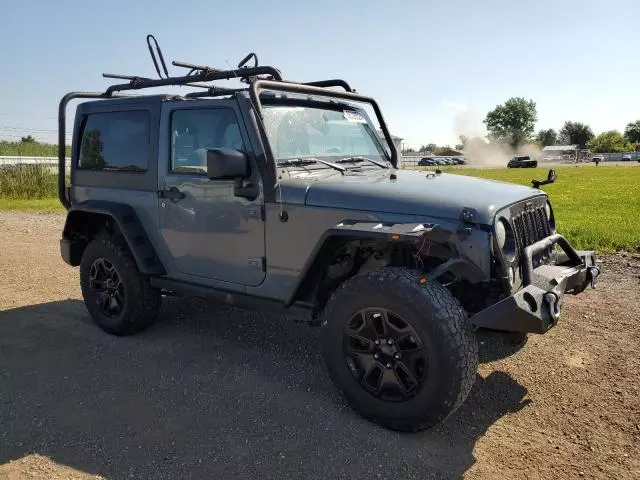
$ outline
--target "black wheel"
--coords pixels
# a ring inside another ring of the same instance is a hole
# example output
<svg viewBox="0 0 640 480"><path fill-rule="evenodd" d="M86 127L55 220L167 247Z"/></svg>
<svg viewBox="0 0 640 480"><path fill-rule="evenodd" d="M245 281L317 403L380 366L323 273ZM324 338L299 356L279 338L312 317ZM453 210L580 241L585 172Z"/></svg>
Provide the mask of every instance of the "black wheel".
<svg viewBox="0 0 640 480"><path fill-rule="evenodd" d="M474 383L478 359L476 339L467 321L466 313L446 288L436 282L421 283L421 276L403 268L390 267L357 275L343 283L332 295L323 313L322 324L322 348L326 366L332 380L359 414L388 428L403 431L416 431L432 427L453 413L465 400Z"/></svg>
<svg viewBox="0 0 640 480"><path fill-rule="evenodd" d="M149 327L154 323L161 300L160 291L150 286L148 278L140 273L134 260L124 244L105 234L100 234L91 241L83 253L80 266L80 282L85 304L92 318L101 329L111 334L126 335L137 333Z"/></svg>

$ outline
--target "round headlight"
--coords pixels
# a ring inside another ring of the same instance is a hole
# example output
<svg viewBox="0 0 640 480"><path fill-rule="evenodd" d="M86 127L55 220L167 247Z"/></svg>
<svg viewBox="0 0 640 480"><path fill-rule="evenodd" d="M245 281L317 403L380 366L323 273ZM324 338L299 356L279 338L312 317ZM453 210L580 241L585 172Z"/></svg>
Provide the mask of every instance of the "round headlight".
<svg viewBox="0 0 640 480"><path fill-rule="evenodd" d="M506 229L504 224L502 220L501 220L497 223L496 228L496 240L499 247L502 250L505 244L506 240Z"/></svg>
<svg viewBox="0 0 640 480"><path fill-rule="evenodd" d="M552 231L555 230L555 221L550 203L549 204L548 200L545 206L546 215L549 222L550 228L551 226Z"/></svg>
<svg viewBox="0 0 640 480"><path fill-rule="evenodd" d="M501 218L496 225L495 234L496 232L496 241L498 246L502 251L503 254L507 261L511 262L515 259L516 251L516 243L513 231L506 219Z"/></svg>

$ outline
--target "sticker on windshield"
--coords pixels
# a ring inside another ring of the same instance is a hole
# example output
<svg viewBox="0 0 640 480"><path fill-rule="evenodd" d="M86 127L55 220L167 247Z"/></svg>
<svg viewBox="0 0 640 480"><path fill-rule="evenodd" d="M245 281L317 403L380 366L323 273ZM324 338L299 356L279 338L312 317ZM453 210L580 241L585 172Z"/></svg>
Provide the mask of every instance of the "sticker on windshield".
<svg viewBox="0 0 640 480"><path fill-rule="evenodd" d="M353 110L344 110L343 113L345 119L350 122L363 123L367 123L365 118L357 111Z"/></svg>

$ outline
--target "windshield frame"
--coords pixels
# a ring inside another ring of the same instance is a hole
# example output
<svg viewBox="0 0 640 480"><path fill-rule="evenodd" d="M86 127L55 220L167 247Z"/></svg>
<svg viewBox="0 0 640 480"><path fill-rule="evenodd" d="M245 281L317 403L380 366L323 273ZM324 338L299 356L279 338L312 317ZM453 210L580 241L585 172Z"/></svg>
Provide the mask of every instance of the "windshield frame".
<svg viewBox="0 0 640 480"><path fill-rule="evenodd" d="M293 94L305 94L311 97L310 101L318 101L323 104L328 103L337 99L367 104L373 109L388 147L388 160L394 168L398 168L398 153L379 106L373 98L358 94L352 91L341 91L331 90L327 88L283 81L277 81L255 78L250 81L250 100L257 113L257 120L260 126L262 139L266 155L273 163L273 167L277 168L264 125L262 107L262 101L271 101L275 99L260 95L260 91L279 92ZM372 128L380 144L384 147L376 129ZM366 118L371 122L371 120L367 114ZM348 106L353 109L353 104ZM298 101L305 99L294 99ZM359 111L363 109L356 107ZM323 103L322 99L326 99Z"/></svg>
<svg viewBox="0 0 640 480"><path fill-rule="evenodd" d="M362 135L370 140L377 151L376 155L380 157L379 161L384 163L391 162L391 157L389 152L390 148L385 146L375 127L370 117L364 109L350 103L330 101L323 101L315 99L301 98L290 98L264 97L262 100L263 111L271 107L296 107L337 112L342 112L346 110L355 111L364 118L366 126L363 130ZM262 119L272 158L277 167L283 161L295 158L305 158L309 157L324 158L325 156L310 152L309 155L298 155L276 158L275 150L268 132L267 122L263 115ZM368 157L363 153L356 154L344 154L339 156L346 157ZM335 160L335 155L326 156L326 160Z"/></svg>

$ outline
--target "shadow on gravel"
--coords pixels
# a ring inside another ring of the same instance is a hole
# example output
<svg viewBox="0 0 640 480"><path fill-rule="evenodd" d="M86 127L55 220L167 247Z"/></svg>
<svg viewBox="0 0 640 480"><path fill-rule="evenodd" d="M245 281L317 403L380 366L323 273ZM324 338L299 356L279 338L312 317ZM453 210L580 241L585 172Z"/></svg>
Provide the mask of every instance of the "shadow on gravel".
<svg viewBox="0 0 640 480"><path fill-rule="evenodd" d="M73 300L38 305L0 312L0 465L33 453L51 457L55 462L110 478L323 478L459 478L474 462L474 444L498 418L525 407L526 389L506 373L497 371L477 381L466 403L445 423L431 431L405 435L378 427L358 417L338 395L326 375L319 355L317 330L302 324L233 309L205 301L166 299L157 326L137 336L117 338L101 332L90 320L81 302Z"/></svg>
<svg viewBox="0 0 640 480"><path fill-rule="evenodd" d="M506 332L484 329L480 329L476 331L476 336L478 343L479 363L486 363L506 358L520 351L526 344L528 340L528 335L514 332Z"/></svg>

